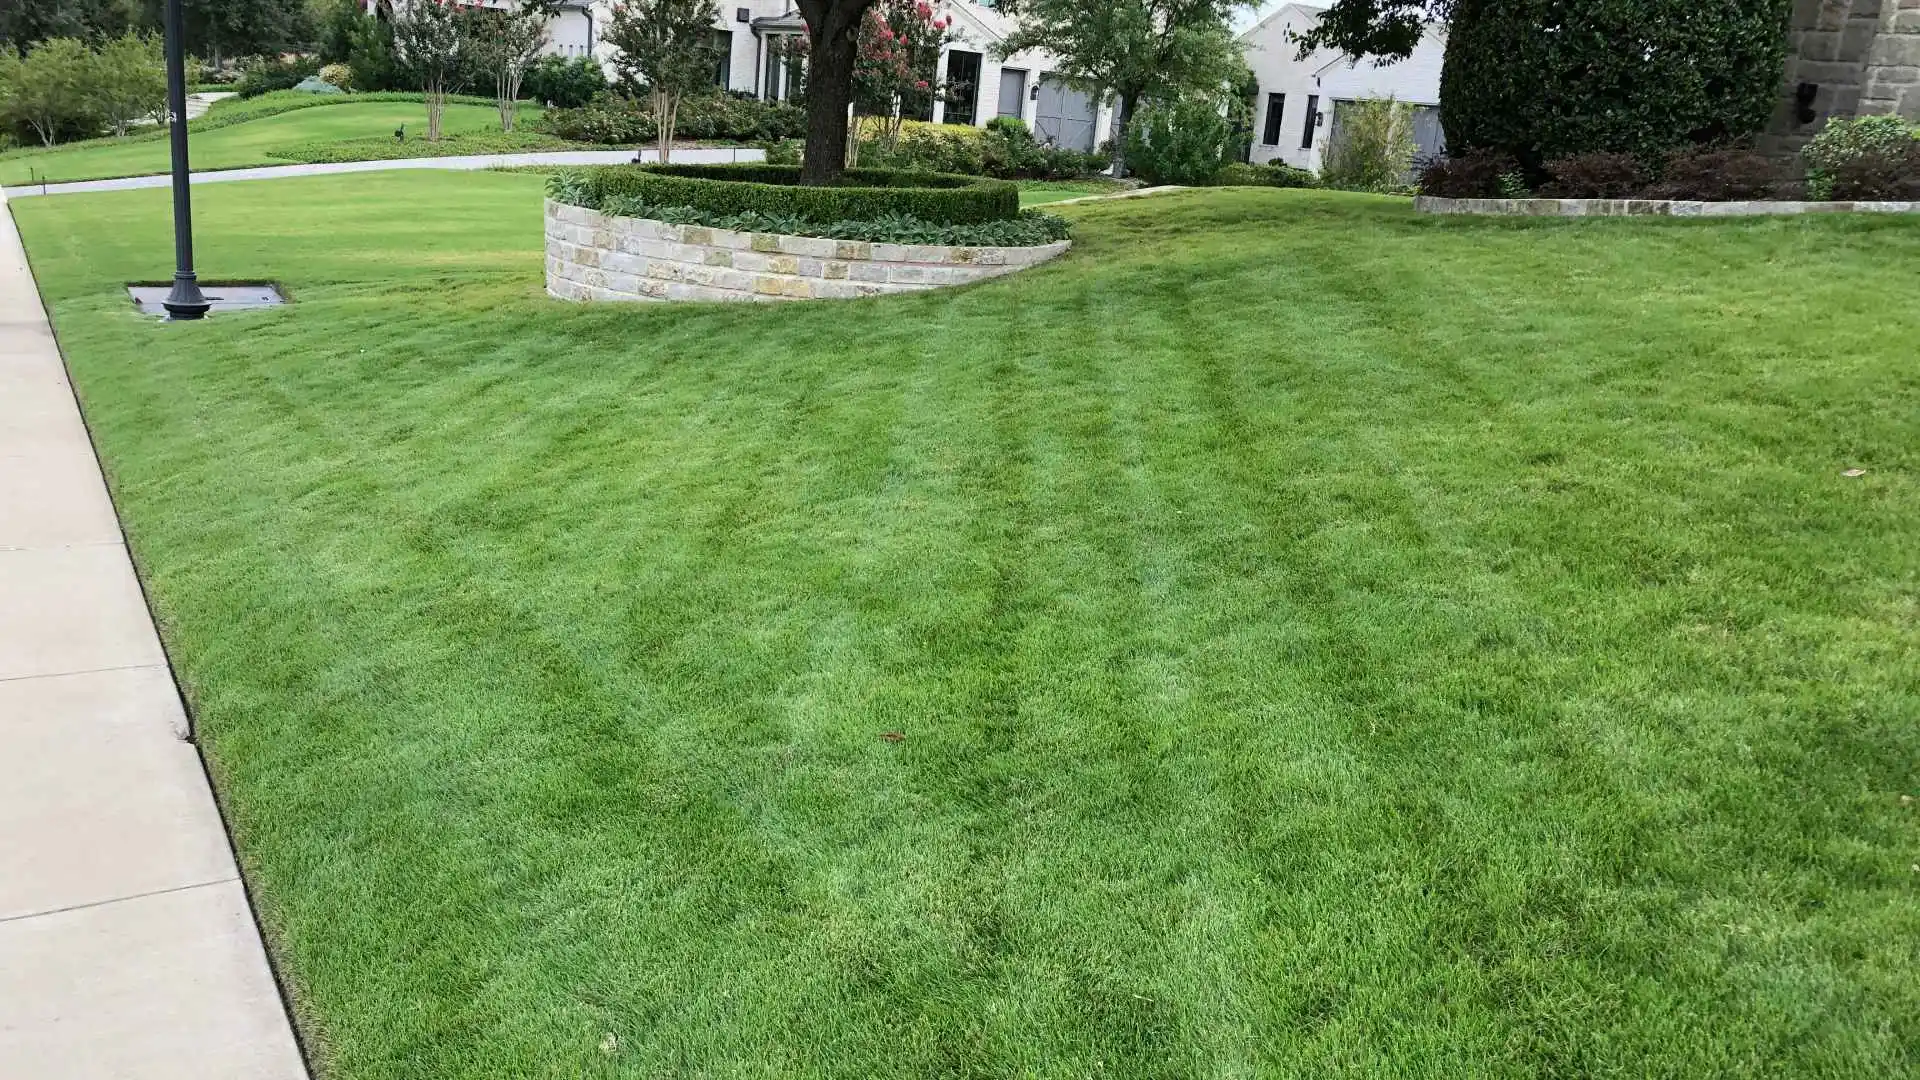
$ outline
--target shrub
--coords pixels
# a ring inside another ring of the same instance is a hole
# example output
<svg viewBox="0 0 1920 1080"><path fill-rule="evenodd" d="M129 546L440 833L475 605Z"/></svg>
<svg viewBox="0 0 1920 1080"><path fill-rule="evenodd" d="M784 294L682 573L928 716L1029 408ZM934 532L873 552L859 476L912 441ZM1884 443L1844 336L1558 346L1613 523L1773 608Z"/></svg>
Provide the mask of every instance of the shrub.
<svg viewBox="0 0 1920 1080"><path fill-rule="evenodd" d="M765 162L770 165L799 166L803 159L803 143L797 140L775 140L764 142L759 145L765 155Z"/></svg>
<svg viewBox="0 0 1920 1080"><path fill-rule="evenodd" d="M1028 126L1020 117L1006 116L996 116L988 121L985 127L985 131L998 133L1013 138L1024 138L1030 142L1033 136Z"/></svg>
<svg viewBox="0 0 1920 1080"><path fill-rule="evenodd" d="M1328 148L1320 179L1325 186L1345 190L1385 193L1405 190L1417 147L1413 135L1413 109L1390 98L1362 100L1338 105L1336 115L1339 137Z"/></svg>
<svg viewBox="0 0 1920 1080"><path fill-rule="evenodd" d="M1265 186L1283 188L1315 188L1320 186L1318 178L1310 171L1296 168L1276 162L1261 165L1234 163L1225 166L1215 178L1214 183L1221 186Z"/></svg>
<svg viewBox="0 0 1920 1080"><path fill-rule="evenodd" d="M1783 68L1790 0L1458 0L1453 6L1441 84L1442 117L1450 145L1459 151L1487 150L1507 153L1535 177L1547 160L1596 151L1626 152L1654 162L1676 147L1744 138L1760 131L1773 113Z"/></svg>
<svg viewBox="0 0 1920 1080"><path fill-rule="evenodd" d="M592 208L608 214L746 232L807 236L880 243L1010 247L1041 246L1070 238L1070 228L1063 218L1030 209L1012 219L961 225L941 225L905 214L889 214L869 220L851 220L820 224L790 215L745 211L734 214L723 214L685 206L657 206L631 197L614 195ZM563 183L549 182L549 194L563 203L574 190Z"/></svg>
<svg viewBox="0 0 1920 1080"><path fill-rule="evenodd" d="M1920 201L1920 138L1906 140L1905 145L1895 144L1850 155L1834 166L1825 197L1850 201L1877 201L1881 200Z"/></svg>
<svg viewBox="0 0 1920 1080"><path fill-rule="evenodd" d="M1847 165L1859 158L1874 157L1880 162L1867 168L1879 168L1884 161L1896 159L1920 138L1920 125L1912 125L1897 116L1869 116L1855 119L1834 118L1800 151L1807 168L1808 197L1816 200L1834 197L1834 180Z"/></svg>
<svg viewBox="0 0 1920 1080"><path fill-rule="evenodd" d="M93 57L87 75L87 90L96 112L115 136L126 136L135 121L148 118L164 118L166 111L166 71L161 39L129 32L120 38L103 42Z"/></svg>
<svg viewBox="0 0 1920 1080"><path fill-rule="evenodd" d="M1680 149L1669 156L1659 179L1646 191L1649 197L1659 199L1725 201L1774 199L1797 194L1797 185L1787 168L1775 159L1748 148L1736 146L1705 146Z"/></svg>
<svg viewBox="0 0 1920 1080"><path fill-rule="evenodd" d="M751 142L773 141L804 136L805 112L797 106L784 102L765 102L719 94L686 98L681 102L676 125L677 136L688 139ZM657 139L657 129L649 106L632 99L605 94L582 107L547 110L537 123L538 130L570 141L611 145L633 145Z"/></svg>
<svg viewBox="0 0 1920 1080"><path fill-rule="evenodd" d="M581 108L591 103L595 97L607 93L608 81L598 61L590 57L565 58L558 56L546 56L527 70L522 86L522 97L561 108Z"/></svg>
<svg viewBox="0 0 1920 1080"><path fill-rule="evenodd" d="M350 85L361 93L418 89L409 86L395 56L392 23L386 20L363 16L351 26L347 62L351 73Z"/></svg>
<svg viewBox="0 0 1920 1080"><path fill-rule="evenodd" d="M1417 180L1418 189L1423 194L1437 197L1462 199L1503 197L1503 179L1519 170L1517 162L1503 152L1482 150L1455 155L1430 158L1419 166Z"/></svg>
<svg viewBox="0 0 1920 1080"><path fill-rule="evenodd" d="M240 78L235 88L240 97L249 98L273 91L291 89L307 78L318 74L321 66L317 60L302 58L287 60L276 58L255 57L242 61Z"/></svg>
<svg viewBox="0 0 1920 1080"><path fill-rule="evenodd" d="M1222 112L1218 101L1205 96L1192 96L1172 102L1147 104L1126 127L1125 165L1150 183L1203 185L1211 182L1238 149L1239 139L1230 120Z"/></svg>
<svg viewBox="0 0 1920 1080"><path fill-rule="evenodd" d="M1615 199L1635 197L1646 187L1646 172L1639 159L1630 154L1598 151L1548 161L1543 168L1549 179L1539 192L1543 197L1569 199Z"/></svg>
<svg viewBox="0 0 1920 1080"><path fill-rule="evenodd" d="M343 90L352 89L352 70L350 66L344 63L332 63L322 66L318 73L318 77L327 83Z"/></svg>
<svg viewBox="0 0 1920 1080"><path fill-rule="evenodd" d="M939 225L971 224L1016 218L1019 213L1019 189L1009 182L972 177L872 169L851 169L833 186L801 186L798 166L760 165L722 165L614 166L583 170L593 206L618 195L658 206L688 206L706 212L728 215L750 211L817 222L876 219L889 214L909 215Z"/></svg>

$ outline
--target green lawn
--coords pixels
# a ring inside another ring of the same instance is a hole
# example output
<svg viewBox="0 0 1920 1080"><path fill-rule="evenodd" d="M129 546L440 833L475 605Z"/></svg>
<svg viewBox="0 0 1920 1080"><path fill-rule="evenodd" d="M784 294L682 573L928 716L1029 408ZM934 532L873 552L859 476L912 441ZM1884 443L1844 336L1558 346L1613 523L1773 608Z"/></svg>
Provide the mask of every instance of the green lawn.
<svg viewBox="0 0 1920 1080"><path fill-rule="evenodd" d="M193 169L201 171L292 163L293 159L276 156L274 151L311 144L378 138L386 140L404 123L411 139L424 137L426 118L425 106L419 102L387 101L361 103L352 100L277 114L192 134L190 152ZM18 151L0 156L0 184L11 185L166 173L170 167L169 144L165 139L135 137L122 141L95 141L68 149ZM464 133L500 129L498 112L491 105L449 104L443 122L446 133ZM522 106L522 117L537 115L538 106Z"/></svg>
<svg viewBox="0 0 1920 1080"><path fill-rule="evenodd" d="M165 190L14 203L322 1079L545 1077L1898 1077L1920 1072L1920 825L1913 805L1920 742L1920 296L1897 285L1920 260L1920 219L1826 217L1718 222L1433 220L1369 196L1239 189L1077 206L1078 250L1017 278L925 297L785 307L570 307L542 297L537 175L379 175L209 187L196 198L205 275L280 279L290 308L171 326L133 316L119 284L170 270Z"/></svg>

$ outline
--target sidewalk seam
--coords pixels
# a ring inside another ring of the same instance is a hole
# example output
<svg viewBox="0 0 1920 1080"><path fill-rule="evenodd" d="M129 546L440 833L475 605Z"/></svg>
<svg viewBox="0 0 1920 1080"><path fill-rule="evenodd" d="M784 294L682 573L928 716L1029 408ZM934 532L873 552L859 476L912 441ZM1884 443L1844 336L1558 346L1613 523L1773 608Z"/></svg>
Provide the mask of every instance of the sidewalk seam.
<svg viewBox="0 0 1920 1080"><path fill-rule="evenodd" d="M235 876L153 890L100 900L67 905L60 907L14 915L0 916L0 925L96 908L143 899L188 891L237 882L240 877Z"/></svg>

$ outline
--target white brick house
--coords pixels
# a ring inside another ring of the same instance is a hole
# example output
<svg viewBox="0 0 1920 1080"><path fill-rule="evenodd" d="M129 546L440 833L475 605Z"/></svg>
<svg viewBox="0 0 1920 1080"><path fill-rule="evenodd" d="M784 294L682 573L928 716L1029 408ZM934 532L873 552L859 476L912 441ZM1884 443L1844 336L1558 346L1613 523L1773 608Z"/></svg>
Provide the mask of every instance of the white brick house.
<svg viewBox="0 0 1920 1080"><path fill-rule="evenodd" d="M1320 50L1301 60L1292 36L1316 26L1326 8L1288 2L1277 9L1241 36L1246 61L1260 84L1255 102L1252 162L1279 162L1317 172L1338 125L1343 104L1358 100L1390 97L1415 106L1415 132L1420 157L1436 154L1445 148L1438 115L1440 74L1445 50L1445 29L1431 27L1408 59L1384 66L1369 60L1356 61L1334 50Z"/></svg>
<svg viewBox="0 0 1920 1080"><path fill-rule="evenodd" d="M997 115L1013 115L1025 120L1041 140L1085 150L1095 150L1111 130L1114 112L1106 95L1088 95L1070 89L1053 75L1054 61L1049 54L1034 49L999 59L994 49L1011 30L1011 21L988 5L965 0L939 0L938 9L952 16L956 41L941 53L939 75L960 99L934 103L930 121L983 126ZM764 99L785 100L794 83L774 43L804 32L804 25L791 0L722 0L714 34L724 36L728 62L715 72L715 83L723 89ZM565 5L550 27L550 52L565 56L593 55L611 70L614 51L602 38L613 8L612 0L576 0ZM480 0L492 6L505 6L507 0ZM367 0L370 11L378 0Z"/></svg>

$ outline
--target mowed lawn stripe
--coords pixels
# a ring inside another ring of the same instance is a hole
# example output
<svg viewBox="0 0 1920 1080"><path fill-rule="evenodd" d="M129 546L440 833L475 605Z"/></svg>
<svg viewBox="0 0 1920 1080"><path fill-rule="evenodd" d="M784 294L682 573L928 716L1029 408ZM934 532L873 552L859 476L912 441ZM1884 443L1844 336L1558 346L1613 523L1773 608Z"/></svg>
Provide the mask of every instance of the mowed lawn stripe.
<svg viewBox="0 0 1920 1080"><path fill-rule="evenodd" d="M1920 637L1920 390L1905 343L1920 338L1920 308L1881 288L1888 268L1920 259L1916 222L1838 218L1727 223L1430 221L1393 200L1310 192L1214 191L1077 207L1079 249L1065 261L982 287L885 301L758 308L570 306L541 296L538 176L332 178L210 188L201 213L203 273L280 279L297 299L287 310L167 327L128 314L119 282L165 275L164 191L71 197L15 206L324 1076L1856 1076L1914 1070L1920 919L1912 902Z"/></svg>

